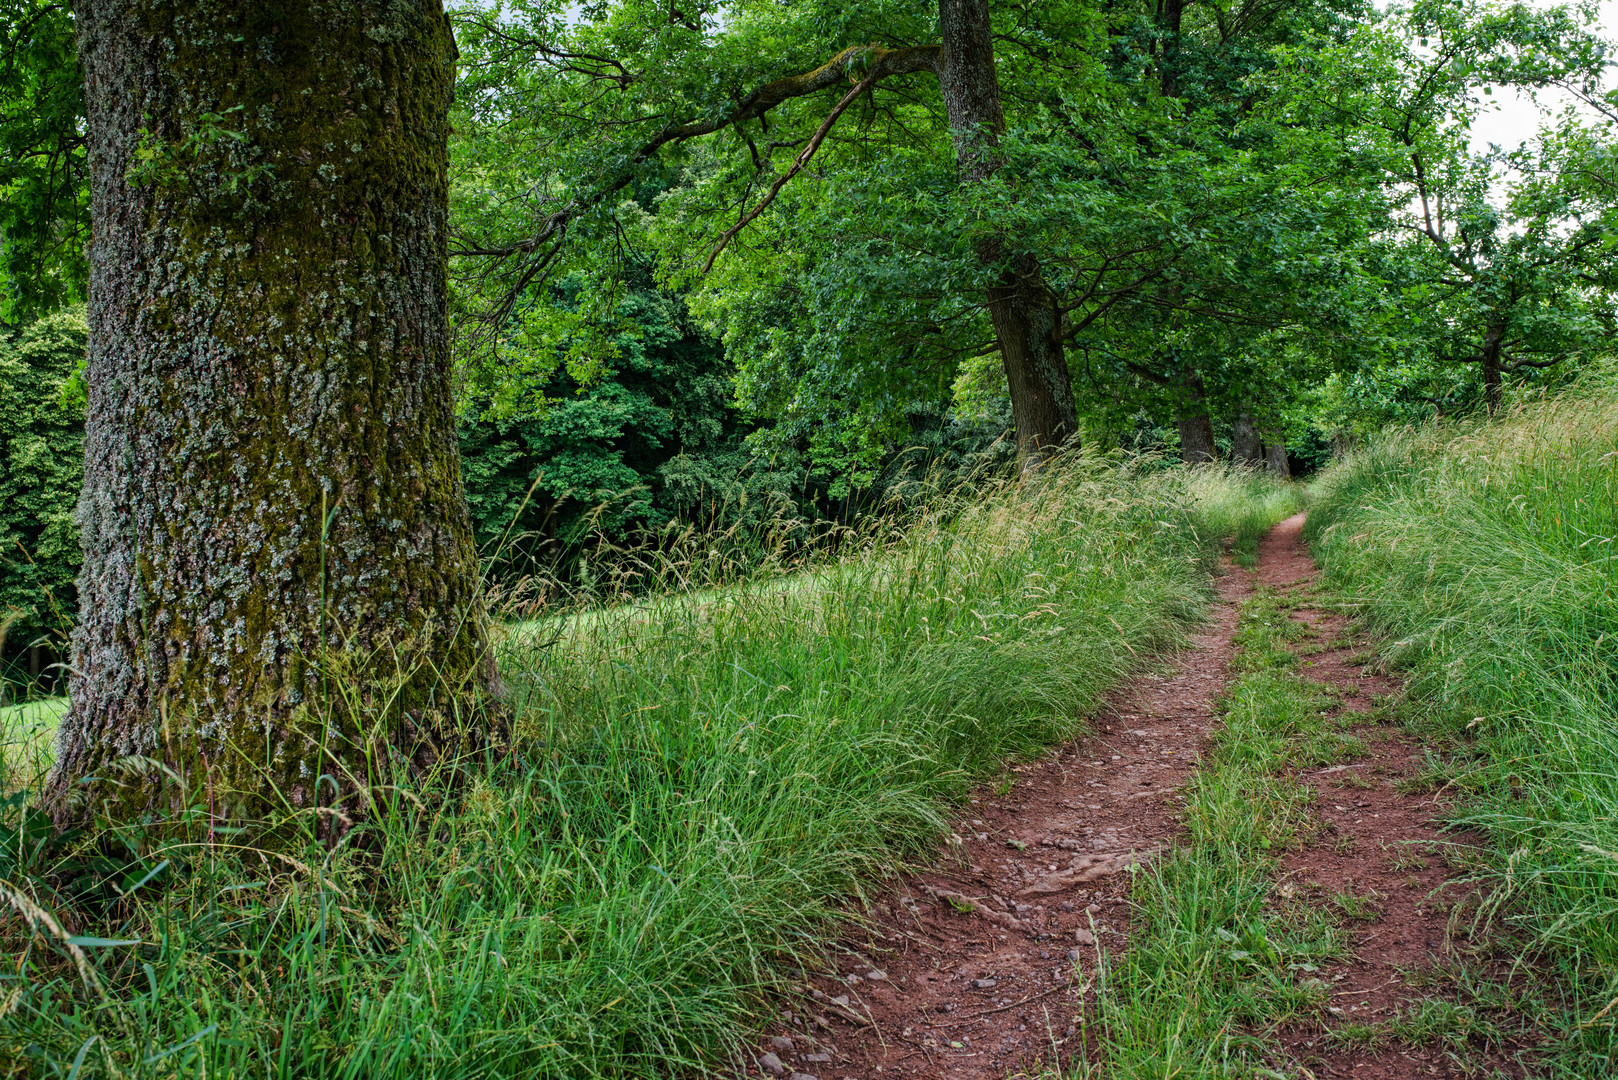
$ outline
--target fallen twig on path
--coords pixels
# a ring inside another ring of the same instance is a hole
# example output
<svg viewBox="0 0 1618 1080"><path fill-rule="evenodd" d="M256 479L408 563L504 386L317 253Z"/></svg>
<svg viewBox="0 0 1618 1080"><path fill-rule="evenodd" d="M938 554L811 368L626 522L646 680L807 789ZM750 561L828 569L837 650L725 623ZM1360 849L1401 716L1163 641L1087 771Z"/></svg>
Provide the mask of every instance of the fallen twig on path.
<svg viewBox="0 0 1618 1080"><path fill-rule="evenodd" d="M946 1030L963 1025L983 1017L1015 1008L1033 1001L1039 1000L1065 988L1070 988L1074 985L1070 982L1052 987L1038 994L1031 995L1019 1001L979 1012L944 1025L934 1025L940 1030Z"/></svg>

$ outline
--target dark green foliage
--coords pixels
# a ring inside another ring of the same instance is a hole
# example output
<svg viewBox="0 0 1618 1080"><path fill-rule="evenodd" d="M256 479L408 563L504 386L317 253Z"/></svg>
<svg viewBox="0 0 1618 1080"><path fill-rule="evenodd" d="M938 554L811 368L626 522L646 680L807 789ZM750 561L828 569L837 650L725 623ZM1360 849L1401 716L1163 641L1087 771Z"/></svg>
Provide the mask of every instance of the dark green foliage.
<svg viewBox="0 0 1618 1080"><path fill-rule="evenodd" d="M843 521L896 500L909 501L1011 459L1015 447L1000 438L1011 425L1005 401L995 401L970 418L950 408L944 399L915 401L901 412L901 426L878 434L873 461L828 451L810 424L759 421L735 403L734 368L721 345L692 322L682 299L645 285L627 291L616 307L618 331L605 339L609 359L587 375L559 361L516 402L501 399L501 386L473 388L481 399L460 431L467 499L481 547L501 576L538 570L564 572L586 546L599 551L629 542L653 543L666 526L753 527L795 519L806 537L813 523ZM826 418L830 422L857 422L858 415Z"/></svg>
<svg viewBox="0 0 1618 1080"><path fill-rule="evenodd" d="M84 298L86 269L83 247L89 232L88 175L82 132L83 105L82 82L75 52L74 27L69 5L48 0L0 0L0 325L44 313Z"/></svg>
<svg viewBox="0 0 1618 1080"><path fill-rule="evenodd" d="M746 430L730 400L730 371L721 348L690 325L681 302L649 288L629 292L617 307L625 328L611 339L613 358L595 378L585 379L559 368L531 395L543 400L515 419L501 418L495 408L463 424L461 439L467 494L479 540L486 546L512 531L524 547L534 538L576 543L594 531L616 538L637 527L658 527L694 504L711 500Z"/></svg>
<svg viewBox="0 0 1618 1080"><path fill-rule="evenodd" d="M74 581L81 559L77 532L72 517L83 474L84 396L79 374L85 355L86 329L82 313L75 311L46 317L9 333L0 333L0 620L15 619L4 639L4 656L15 658L19 650L44 635L59 645L75 611Z"/></svg>

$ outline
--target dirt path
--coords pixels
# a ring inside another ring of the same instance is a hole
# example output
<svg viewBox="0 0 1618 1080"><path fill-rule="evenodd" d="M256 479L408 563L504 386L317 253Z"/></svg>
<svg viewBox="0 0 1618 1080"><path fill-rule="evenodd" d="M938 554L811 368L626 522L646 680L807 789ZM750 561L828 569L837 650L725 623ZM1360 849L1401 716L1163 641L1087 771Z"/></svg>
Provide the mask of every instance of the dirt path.
<svg viewBox="0 0 1618 1080"><path fill-rule="evenodd" d="M1302 516L1280 524L1261 544L1257 583L1290 595L1299 605L1291 615L1311 627L1322 651L1305 657L1300 673L1334 688L1341 695L1343 712L1365 714L1365 722L1349 730L1367 742L1369 752L1357 761L1302 771L1299 777L1316 790L1324 827L1314 844L1284 857L1279 888L1284 895L1302 894L1313 903L1340 911L1352 931L1352 958L1322 973L1332 985L1329 1014L1318 1023L1293 1025L1280 1033L1282 1045L1315 1077L1363 1080L1487 1075L1526 1076L1515 1058L1524 1045L1498 1043L1467 1035L1465 1016L1440 1007L1455 1004L1454 984L1463 972L1494 979L1505 974L1491 939L1471 940L1471 918L1478 897L1458 869L1479 837L1439 829L1442 795L1418 783L1426 750L1414 739L1370 715L1376 703L1397 691L1396 681L1363 668L1364 643L1349 638L1346 617L1306 606L1318 573L1300 539ZM1392 1024L1428 1038L1418 1042L1368 1033Z"/></svg>
<svg viewBox="0 0 1618 1080"><path fill-rule="evenodd" d="M1088 733L1041 762L1014 769L1003 783L981 790L957 824L960 858L899 882L875 900L862 933L848 936L835 959L838 971L807 982L745 1071L748 1076L867 1080L890 1076L960 1080L1001 1080L1080 1053L1086 1001L1093 1003L1097 944L1117 955L1128 943L1130 863L1172 843L1178 828L1173 794L1184 784L1215 721L1214 702L1229 677L1238 604L1258 586L1305 596L1316 572L1300 540L1302 514L1279 525L1262 543L1257 573L1233 569L1219 580L1209 625L1181 652L1112 695ZM1327 827L1317 845L1288 856L1280 889L1354 907L1356 959L1325 976L1332 984L1332 1023L1385 1018L1414 994L1402 972L1428 967L1446 947L1445 860L1433 854L1449 842L1433 829L1431 795L1400 794L1396 783L1415 769L1416 747L1378 728L1368 758L1304 774L1318 790ZM1389 1077L1451 1075L1443 1054L1383 1047L1360 1052L1329 1037L1323 1025L1296 1025L1279 1034L1287 1052L1317 1076ZM1340 617L1303 607L1295 612L1321 646L1303 660L1301 673L1334 686L1347 710L1366 712L1396 685L1357 666Z"/></svg>

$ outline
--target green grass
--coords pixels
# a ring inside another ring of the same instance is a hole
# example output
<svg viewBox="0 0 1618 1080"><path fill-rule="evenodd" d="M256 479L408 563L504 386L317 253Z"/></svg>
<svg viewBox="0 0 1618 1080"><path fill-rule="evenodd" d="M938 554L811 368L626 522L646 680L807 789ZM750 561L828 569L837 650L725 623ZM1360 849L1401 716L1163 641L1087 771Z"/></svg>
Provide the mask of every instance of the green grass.
<svg viewBox="0 0 1618 1080"><path fill-rule="evenodd" d="M0 708L0 795L8 795L31 778L38 777L48 768L57 724L68 703L64 696L23 702Z"/></svg>
<svg viewBox="0 0 1618 1080"><path fill-rule="evenodd" d="M1256 566L1258 542L1275 524L1303 509L1300 490L1292 485L1276 481L1261 473L1242 473L1211 467L1192 471L1186 481L1191 494L1205 509L1203 513L1204 528L1214 536L1229 539L1233 560L1247 568ZM1230 498L1227 490L1237 476L1249 495L1243 498Z"/></svg>
<svg viewBox="0 0 1618 1080"><path fill-rule="evenodd" d="M1280 854L1316 833L1315 793L1288 774L1300 751L1329 730L1330 695L1320 687L1266 662L1256 663L1226 691L1221 703L1223 723L1202 768L1194 773L1184 795L1185 843L1153 868L1140 874L1134 892L1137 916L1129 950L1107 969L1100 1010L1103 1027L1101 1074L1111 1078L1208 1078L1272 1076L1274 1050L1266 1034L1285 1020L1315 1016L1325 1008L1328 987L1315 972L1344 954L1348 942L1335 919L1272 888ZM1261 594L1242 606L1243 654L1274 655L1299 636L1278 614L1275 597Z"/></svg>
<svg viewBox="0 0 1618 1080"><path fill-rule="evenodd" d="M1558 1067L1585 1077L1618 1068L1618 973L1618 667L1618 402L1602 396L1557 400L1525 407L1496 422L1471 422L1388 433L1331 467L1318 482L1307 533L1330 578L1382 637L1387 661L1407 668L1420 730L1443 755L1430 774L1462 798L1455 820L1482 830L1492 848L1493 911L1555 959L1575 1016Z"/></svg>
<svg viewBox="0 0 1618 1080"><path fill-rule="evenodd" d="M904 865L940 855L950 806L1016 756L1035 754L1072 731L1106 688L1153 654L1176 644L1202 613L1222 528L1291 512L1297 496L1261 477L1081 460L909 519L901 531L875 524L800 578L766 572L719 589L708 575L676 569L669 582L703 584L625 609L516 627L506 637L501 671L511 688L517 739L452 790L402 782L373 788L374 810L332 846L312 839L266 852L211 824L205 804L177 809L189 833L156 835L139 822L104 827L60 851L27 854L8 892L15 915L0 925L9 958L0 975L0 1072L43 1076L616 1077L713 1074L770 1017L770 994L818 952L867 889Z"/></svg>
<svg viewBox="0 0 1618 1080"><path fill-rule="evenodd" d="M1288 615L1293 606L1283 597L1259 585L1252 597L1243 604L1239 614L1233 642L1238 651L1233 661L1233 668L1238 671L1255 671L1269 669L1288 669L1296 666L1299 654L1298 643L1313 635L1308 626Z"/></svg>

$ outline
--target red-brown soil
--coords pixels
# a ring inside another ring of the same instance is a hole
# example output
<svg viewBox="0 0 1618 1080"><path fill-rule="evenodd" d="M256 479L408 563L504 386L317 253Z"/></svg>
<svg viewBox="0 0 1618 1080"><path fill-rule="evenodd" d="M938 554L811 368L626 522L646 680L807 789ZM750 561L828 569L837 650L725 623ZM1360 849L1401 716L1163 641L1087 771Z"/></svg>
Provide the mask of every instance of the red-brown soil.
<svg viewBox="0 0 1618 1080"><path fill-rule="evenodd" d="M858 931L846 935L822 974L809 978L783 1006L782 1020L743 1066L745 1075L824 1080L876 1080L883 1077L1004 1080L1096 1048L1092 1022L1088 1049L1081 1042L1087 1003L1093 1005L1097 942L1115 955L1128 946L1130 863L1172 843L1179 828L1173 794L1186 780L1215 721L1214 703L1228 679L1238 604L1258 585L1306 596L1317 573L1300 541L1301 515L1279 525L1262 543L1256 573L1233 568L1219 580L1209 623L1188 647L1111 695L1087 732L1040 762L1011 768L1003 782L980 790L956 825L955 858L894 883L873 901ZM1442 853L1456 841L1436 830L1432 795L1399 793L1394 784L1416 771L1420 748L1368 719L1359 732L1372 751L1360 760L1303 774L1318 789L1325 826L1314 845L1287 856L1280 888L1329 905L1335 893L1350 893L1367 903L1369 921L1353 921L1354 958L1320 975L1332 984L1332 1025L1376 1021L1418 996L1404 973L1431 968L1449 949L1448 865ZM1278 1034L1287 1054L1317 1077L1377 1078L1462 1075L1436 1050L1383 1045L1371 1053L1340 1049L1319 1025L1295 1025ZM1300 671L1333 687L1347 710L1366 712L1396 684L1357 665L1342 616L1303 607L1294 615L1316 631L1308 643L1333 646L1304 657Z"/></svg>
<svg viewBox="0 0 1618 1080"><path fill-rule="evenodd" d="M1312 845L1283 859L1279 890L1337 908L1339 897L1351 897L1352 958L1322 973L1331 984L1330 1019L1322 1024L1294 1025L1280 1033L1283 1045L1315 1078L1352 1077L1359 1080L1476 1075L1480 1066L1490 1075L1526 1076L1511 1052L1522 1048L1468 1045L1465 1064L1436 1046L1412 1046L1386 1042L1372 1050L1345 1048L1327 1033L1387 1021L1440 994L1445 971L1462 961L1477 970L1494 968L1469 941L1468 902L1476 899L1452 865L1478 838L1439 829L1440 796L1411 783L1421 772L1425 750L1413 739L1368 717L1351 731L1367 741L1370 753L1358 760L1300 772L1299 777L1319 792L1318 807L1324 827ZM1313 641L1328 647L1302 661L1302 674L1332 687L1342 698L1344 713L1369 713L1379 698L1388 698L1399 688L1392 679L1363 668L1363 643L1351 641L1346 617L1302 605L1292 615L1315 630ZM1280 524L1261 544L1257 582L1307 604L1317 573L1300 538L1302 516Z"/></svg>

